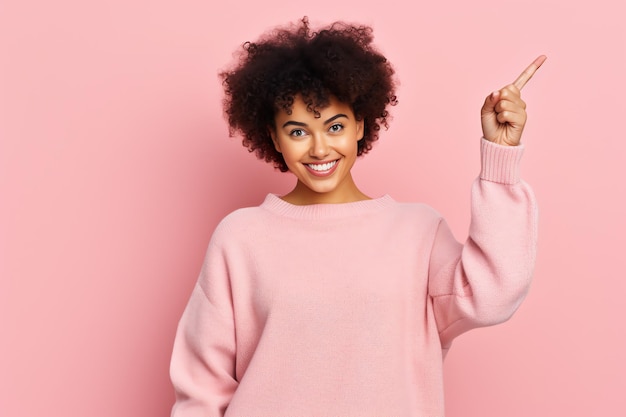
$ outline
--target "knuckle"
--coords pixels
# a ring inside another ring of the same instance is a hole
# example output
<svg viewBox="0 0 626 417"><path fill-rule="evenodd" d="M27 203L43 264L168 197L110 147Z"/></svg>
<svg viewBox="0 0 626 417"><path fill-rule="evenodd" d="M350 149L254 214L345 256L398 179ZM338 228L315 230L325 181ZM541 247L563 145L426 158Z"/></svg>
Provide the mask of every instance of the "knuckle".
<svg viewBox="0 0 626 417"><path fill-rule="evenodd" d="M496 107L496 110L500 112L503 112L511 109L511 102L506 100L501 100Z"/></svg>
<svg viewBox="0 0 626 417"><path fill-rule="evenodd" d="M503 90L507 93L505 93L509 98L513 97L517 97L520 95L520 91L518 87L513 84L508 84Z"/></svg>

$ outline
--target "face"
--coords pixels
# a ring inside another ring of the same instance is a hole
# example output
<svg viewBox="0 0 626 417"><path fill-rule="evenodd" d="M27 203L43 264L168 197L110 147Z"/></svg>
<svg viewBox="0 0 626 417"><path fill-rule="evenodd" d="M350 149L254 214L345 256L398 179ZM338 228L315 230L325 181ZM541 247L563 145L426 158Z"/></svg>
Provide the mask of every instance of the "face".
<svg viewBox="0 0 626 417"><path fill-rule="evenodd" d="M291 114L281 111L276 114L274 129L270 129L276 150L281 153L290 171L296 176L298 181L294 190L283 198L287 201L297 204L336 203L355 201L364 197L353 182L350 171L357 157L358 142L363 136L363 121L357 121L350 106L331 97L329 106L320 110L320 117L315 117L314 113L308 110L301 97L297 96L294 101Z"/></svg>

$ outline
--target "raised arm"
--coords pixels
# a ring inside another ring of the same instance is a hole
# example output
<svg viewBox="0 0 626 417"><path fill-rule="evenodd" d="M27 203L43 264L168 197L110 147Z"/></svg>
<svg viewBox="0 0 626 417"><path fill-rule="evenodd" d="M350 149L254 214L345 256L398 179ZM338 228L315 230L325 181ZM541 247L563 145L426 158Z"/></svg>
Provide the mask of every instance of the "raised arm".
<svg viewBox="0 0 626 417"><path fill-rule="evenodd" d="M429 274L429 288L441 341L444 348L449 347L454 337L472 328L496 324L506 320L516 311L528 291L535 263L537 232L537 209L535 197L530 187L520 179L519 166L524 147L519 143L526 120L525 103L521 100L520 91L545 60L545 56L540 56L512 83L488 96L480 112L484 137L481 142L481 173L472 188L470 235L464 244L457 242L443 219L439 225L433 245Z"/></svg>

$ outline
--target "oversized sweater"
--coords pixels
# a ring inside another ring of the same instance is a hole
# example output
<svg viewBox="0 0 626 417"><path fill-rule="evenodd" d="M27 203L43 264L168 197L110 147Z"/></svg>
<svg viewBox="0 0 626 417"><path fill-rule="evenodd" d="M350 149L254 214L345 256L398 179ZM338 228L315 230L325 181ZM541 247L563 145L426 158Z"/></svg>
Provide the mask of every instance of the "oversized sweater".
<svg viewBox="0 0 626 417"><path fill-rule="evenodd" d="M432 417L444 416L442 360L455 337L471 328L496 324L508 319L519 306L529 287L535 258L537 213L532 190L519 178L519 163L524 148L498 145L481 140L482 170L471 191L471 226L465 245L456 241L444 219L428 205L396 202L388 195L375 199L341 204L293 205L270 193L259 207L239 209L226 217L216 229L209 244L202 270L179 324L171 362L171 377L178 397L171 414L175 417Z"/></svg>

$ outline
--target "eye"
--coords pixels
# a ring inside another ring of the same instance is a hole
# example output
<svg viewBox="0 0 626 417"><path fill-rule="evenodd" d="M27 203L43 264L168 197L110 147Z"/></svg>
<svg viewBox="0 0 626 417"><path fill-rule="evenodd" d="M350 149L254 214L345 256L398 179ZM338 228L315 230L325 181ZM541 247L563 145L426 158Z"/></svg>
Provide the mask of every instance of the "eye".
<svg viewBox="0 0 626 417"><path fill-rule="evenodd" d="M341 123L338 123L331 125L329 129L329 132L333 133L337 133L341 131L344 128L342 124Z"/></svg>
<svg viewBox="0 0 626 417"><path fill-rule="evenodd" d="M290 136L297 137L302 137L306 135L306 132L302 129L294 129L290 132Z"/></svg>

